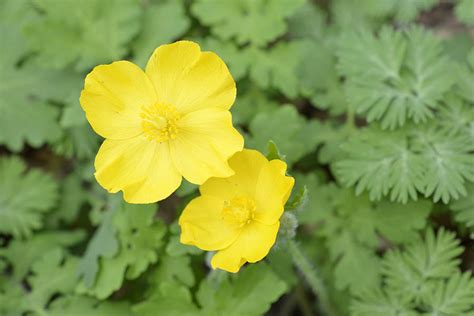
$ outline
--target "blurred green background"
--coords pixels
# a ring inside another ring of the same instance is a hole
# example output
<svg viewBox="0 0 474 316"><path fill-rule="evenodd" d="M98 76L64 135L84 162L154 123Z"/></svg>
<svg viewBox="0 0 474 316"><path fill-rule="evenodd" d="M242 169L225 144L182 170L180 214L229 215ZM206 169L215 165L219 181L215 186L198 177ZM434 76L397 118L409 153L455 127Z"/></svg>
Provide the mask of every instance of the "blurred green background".
<svg viewBox="0 0 474 316"><path fill-rule="evenodd" d="M474 315L474 240L474 0L445 1L427 0L9 0L0 0L0 315L78 316L121 315L323 315L318 294L313 293L288 257L283 236L265 261L248 267L237 275L209 270L206 253L179 244L179 228L175 222L187 201L196 195L196 186L186 183L170 198L157 204L134 206L124 204L120 195L108 195L93 179L93 160L102 140L92 131L78 102L85 75L96 65L126 59L143 67L157 45L188 38L223 57L237 83L238 95L232 110L234 122L245 136L246 146L267 152L270 139L279 147L297 181L294 196L306 185L309 197L301 210L294 210L299 222L296 238L325 282L334 315L377 316L394 315Z"/></svg>

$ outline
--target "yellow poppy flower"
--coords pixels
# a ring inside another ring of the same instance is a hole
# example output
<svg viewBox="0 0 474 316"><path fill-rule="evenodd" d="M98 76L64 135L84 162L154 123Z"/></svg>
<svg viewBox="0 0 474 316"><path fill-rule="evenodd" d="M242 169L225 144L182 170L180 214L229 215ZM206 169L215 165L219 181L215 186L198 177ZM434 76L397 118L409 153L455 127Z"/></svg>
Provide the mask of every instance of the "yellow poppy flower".
<svg viewBox="0 0 474 316"><path fill-rule="evenodd" d="M182 177L195 184L201 184L211 177L226 177L234 174L228 163L228 159L243 148L243 137L233 128L230 110L236 95L235 83L225 64L214 52L201 52L198 44L188 41L180 41L175 43L158 47L149 59L145 72L131 62L121 61L95 67L86 77L85 85L80 98L80 102L93 129L105 139L98 152L95 162L95 176L100 185L112 193L123 191L124 199L131 203L150 203L165 199L179 187Z"/></svg>
<svg viewBox="0 0 474 316"><path fill-rule="evenodd" d="M285 162L277 159L269 161L258 151L245 149L233 156L229 161L231 168L235 171L235 175L227 178L211 178L200 186L200 196L192 200L185 208L179 220L181 228L181 242L190 245L194 245L204 250L218 252L212 257L211 264L213 268L218 268L231 272L238 272L241 266L247 262L254 263L264 258L274 243L278 232L281 216L294 184L294 178L285 175L287 166Z"/></svg>

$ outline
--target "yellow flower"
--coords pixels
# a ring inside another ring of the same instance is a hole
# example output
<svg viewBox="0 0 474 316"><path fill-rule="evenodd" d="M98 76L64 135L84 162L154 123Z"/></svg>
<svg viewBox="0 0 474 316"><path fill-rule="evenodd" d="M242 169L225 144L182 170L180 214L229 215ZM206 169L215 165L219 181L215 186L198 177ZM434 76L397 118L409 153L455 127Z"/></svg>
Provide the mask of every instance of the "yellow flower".
<svg viewBox="0 0 474 316"><path fill-rule="evenodd" d="M144 72L136 65L127 61L121 61L95 67L86 77L84 89L81 94L80 102L93 129L100 135L106 139L99 150L95 162L95 177L100 184L111 193L123 191L124 199L131 203L150 203L164 199L174 192L179 186L183 177L192 183L201 184L211 177L226 177L234 174L228 163L228 159L236 152L243 149L243 138L233 127L229 110L235 100L236 92L235 83L224 62L213 52L201 52L198 44L187 41L180 41L175 43L158 47L152 55Z"/></svg>
<svg viewBox="0 0 474 316"><path fill-rule="evenodd" d="M236 153L228 162L236 174L226 178L211 178L199 187L201 195L190 202L184 210L179 220L181 228L181 242L185 244L194 245L204 250L218 252L212 257L211 264L213 268L218 268L231 272L238 272L241 266L247 262L257 262L265 257L274 243L278 232L281 216L294 184L294 178L285 175L287 166L282 160L273 160L269 161L258 151L244 149L242 152Z"/></svg>

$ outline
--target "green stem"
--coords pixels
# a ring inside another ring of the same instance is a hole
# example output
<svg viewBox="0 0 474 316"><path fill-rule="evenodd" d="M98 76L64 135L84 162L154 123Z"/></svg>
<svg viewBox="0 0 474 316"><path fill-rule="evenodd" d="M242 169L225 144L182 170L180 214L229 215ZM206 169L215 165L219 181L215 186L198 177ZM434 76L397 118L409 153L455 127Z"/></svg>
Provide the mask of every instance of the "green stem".
<svg viewBox="0 0 474 316"><path fill-rule="evenodd" d="M288 248L292 257L294 263L303 275L314 293L319 299L319 304L322 312L327 316L335 316L336 314L333 309L330 302L325 285L319 276L316 270L305 255L303 253L297 243L292 239L288 244Z"/></svg>

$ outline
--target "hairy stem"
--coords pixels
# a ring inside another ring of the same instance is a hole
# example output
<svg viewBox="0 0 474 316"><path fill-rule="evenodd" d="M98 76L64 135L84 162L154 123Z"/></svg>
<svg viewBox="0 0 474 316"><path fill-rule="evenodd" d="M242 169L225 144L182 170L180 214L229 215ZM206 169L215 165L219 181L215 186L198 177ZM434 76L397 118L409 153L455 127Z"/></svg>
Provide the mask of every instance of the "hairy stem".
<svg viewBox="0 0 474 316"><path fill-rule="evenodd" d="M327 316L337 316L330 302L325 285L314 267L303 253L297 243L292 239L288 244L288 248L292 257L293 261L295 265L300 271L303 275L306 281L311 288L314 293L319 299L319 305L322 312Z"/></svg>

